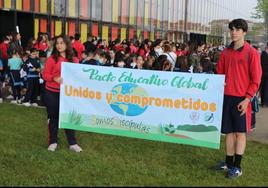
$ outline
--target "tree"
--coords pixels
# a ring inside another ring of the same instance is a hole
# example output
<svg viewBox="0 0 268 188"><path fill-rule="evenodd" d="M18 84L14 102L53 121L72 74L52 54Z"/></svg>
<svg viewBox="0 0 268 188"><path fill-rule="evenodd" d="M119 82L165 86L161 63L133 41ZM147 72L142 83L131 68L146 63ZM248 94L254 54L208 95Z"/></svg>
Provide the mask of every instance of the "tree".
<svg viewBox="0 0 268 188"><path fill-rule="evenodd" d="M258 0L257 6L255 7L256 11L253 16L253 18L255 18L259 19L263 18L266 24L268 24L268 1L266 0Z"/></svg>
<svg viewBox="0 0 268 188"><path fill-rule="evenodd" d="M268 40L268 34L267 36L268 30L268 1L266 0L257 0L258 2L257 1L257 6L255 8L256 12L254 13L252 17L258 19L259 19L263 18L264 20L265 25L266 29L266 40Z"/></svg>
<svg viewBox="0 0 268 188"><path fill-rule="evenodd" d="M264 37L268 37L267 36L266 32L267 30L265 26L265 24L261 23L253 23L252 27L251 28L247 33L247 39L251 40L251 42L256 44L260 42L262 42L266 40L268 39Z"/></svg>

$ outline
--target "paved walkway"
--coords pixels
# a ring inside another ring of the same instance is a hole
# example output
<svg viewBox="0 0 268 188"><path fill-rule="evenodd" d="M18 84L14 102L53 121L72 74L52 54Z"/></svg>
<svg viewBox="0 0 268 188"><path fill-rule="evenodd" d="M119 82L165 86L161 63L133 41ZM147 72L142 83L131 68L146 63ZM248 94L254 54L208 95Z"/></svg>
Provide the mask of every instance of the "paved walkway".
<svg viewBox="0 0 268 188"><path fill-rule="evenodd" d="M260 111L256 114L256 128L253 132L249 133L248 138L248 140L251 140L263 143L268 144L268 107L260 107Z"/></svg>

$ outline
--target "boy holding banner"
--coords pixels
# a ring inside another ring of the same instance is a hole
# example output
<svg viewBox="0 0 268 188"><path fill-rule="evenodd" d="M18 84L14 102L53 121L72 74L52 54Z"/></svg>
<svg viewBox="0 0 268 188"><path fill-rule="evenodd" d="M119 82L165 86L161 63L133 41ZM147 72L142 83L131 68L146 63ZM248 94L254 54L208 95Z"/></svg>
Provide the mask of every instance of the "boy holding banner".
<svg viewBox="0 0 268 188"><path fill-rule="evenodd" d="M251 118L251 105L250 100L257 92L261 81L262 69L261 71L260 57L257 51L248 44L245 40L246 33L248 30L248 25L246 21L242 19L235 19L229 23L229 27L232 40L232 44L222 52L217 65L217 74L225 74L225 85L222 122L222 128L221 132L226 135L225 141L226 147L226 158L225 162L221 162L217 168L219 170L228 170L226 177L229 178L236 178L242 175L241 162L246 146L246 133L250 130Z"/></svg>

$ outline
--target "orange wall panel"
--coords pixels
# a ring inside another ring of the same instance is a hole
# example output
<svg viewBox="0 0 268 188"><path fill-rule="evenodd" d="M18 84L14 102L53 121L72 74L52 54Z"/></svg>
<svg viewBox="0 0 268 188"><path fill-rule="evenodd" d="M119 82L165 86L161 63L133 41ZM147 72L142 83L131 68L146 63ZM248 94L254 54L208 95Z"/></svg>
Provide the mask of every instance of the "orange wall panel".
<svg viewBox="0 0 268 188"><path fill-rule="evenodd" d="M135 30L131 28L130 30L129 28L129 39L133 39L135 34Z"/></svg>
<svg viewBox="0 0 268 188"><path fill-rule="evenodd" d="M81 3L80 5L81 9L80 8L80 13L82 17L88 17L87 14L88 0L81 0L80 4Z"/></svg>
<svg viewBox="0 0 268 188"><path fill-rule="evenodd" d="M47 20L45 19L40 19L40 32L42 32L46 33L47 31Z"/></svg>
<svg viewBox="0 0 268 188"><path fill-rule="evenodd" d="M98 24L93 24L92 27L92 35L96 37L98 37Z"/></svg>
<svg viewBox="0 0 268 188"><path fill-rule="evenodd" d="M75 34L75 22L69 22L69 31L68 35L70 36L74 36Z"/></svg>
<svg viewBox="0 0 268 188"><path fill-rule="evenodd" d="M148 39L148 31L144 31L144 39Z"/></svg>
<svg viewBox="0 0 268 188"><path fill-rule="evenodd" d="M30 11L30 0L23 0L23 10L26 11Z"/></svg>
<svg viewBox="0 0 268 188"><path fill-rule="evenodd" d="M118 38L118 28L116 27L112 27L112 41L113 41Z"/></svg>
<svg viewBox="0 0 268 188"><path fill-rule="evenodd" d="M34 0L34 12L39 12L40 10L40 0Z"/></svg>
<svg viewBox="0 0 268 188"><path fill-rule="evenodd" d="M55 22L53 21L51 21L51 37L55 37Z"/></svg>

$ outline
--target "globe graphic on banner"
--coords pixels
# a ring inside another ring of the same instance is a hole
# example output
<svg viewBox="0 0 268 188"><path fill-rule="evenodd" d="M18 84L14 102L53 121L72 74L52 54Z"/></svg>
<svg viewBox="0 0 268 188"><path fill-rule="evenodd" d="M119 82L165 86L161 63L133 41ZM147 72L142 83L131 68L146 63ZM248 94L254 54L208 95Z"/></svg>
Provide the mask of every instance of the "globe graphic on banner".
<svg viewBox="0 0 268 188"><path fill-rule="evenodd" d="M142 88L135 84L128 83L124 83L122 84L116 85L112 90L112 101L110 105L111 108L117 113L121 115L128 116L136 116L140 115L145 112L148 106L141 107L143 106L139 104L132 104L131 101L131 97L136 96L140 97L142 101L142 97L147 97L148 95L146 91ZM130 101L129 103L124 101L124 97L130 99ZM118 100L118 95L119 95L123 96L119 98L121 98L119 102Z"/></svg>

